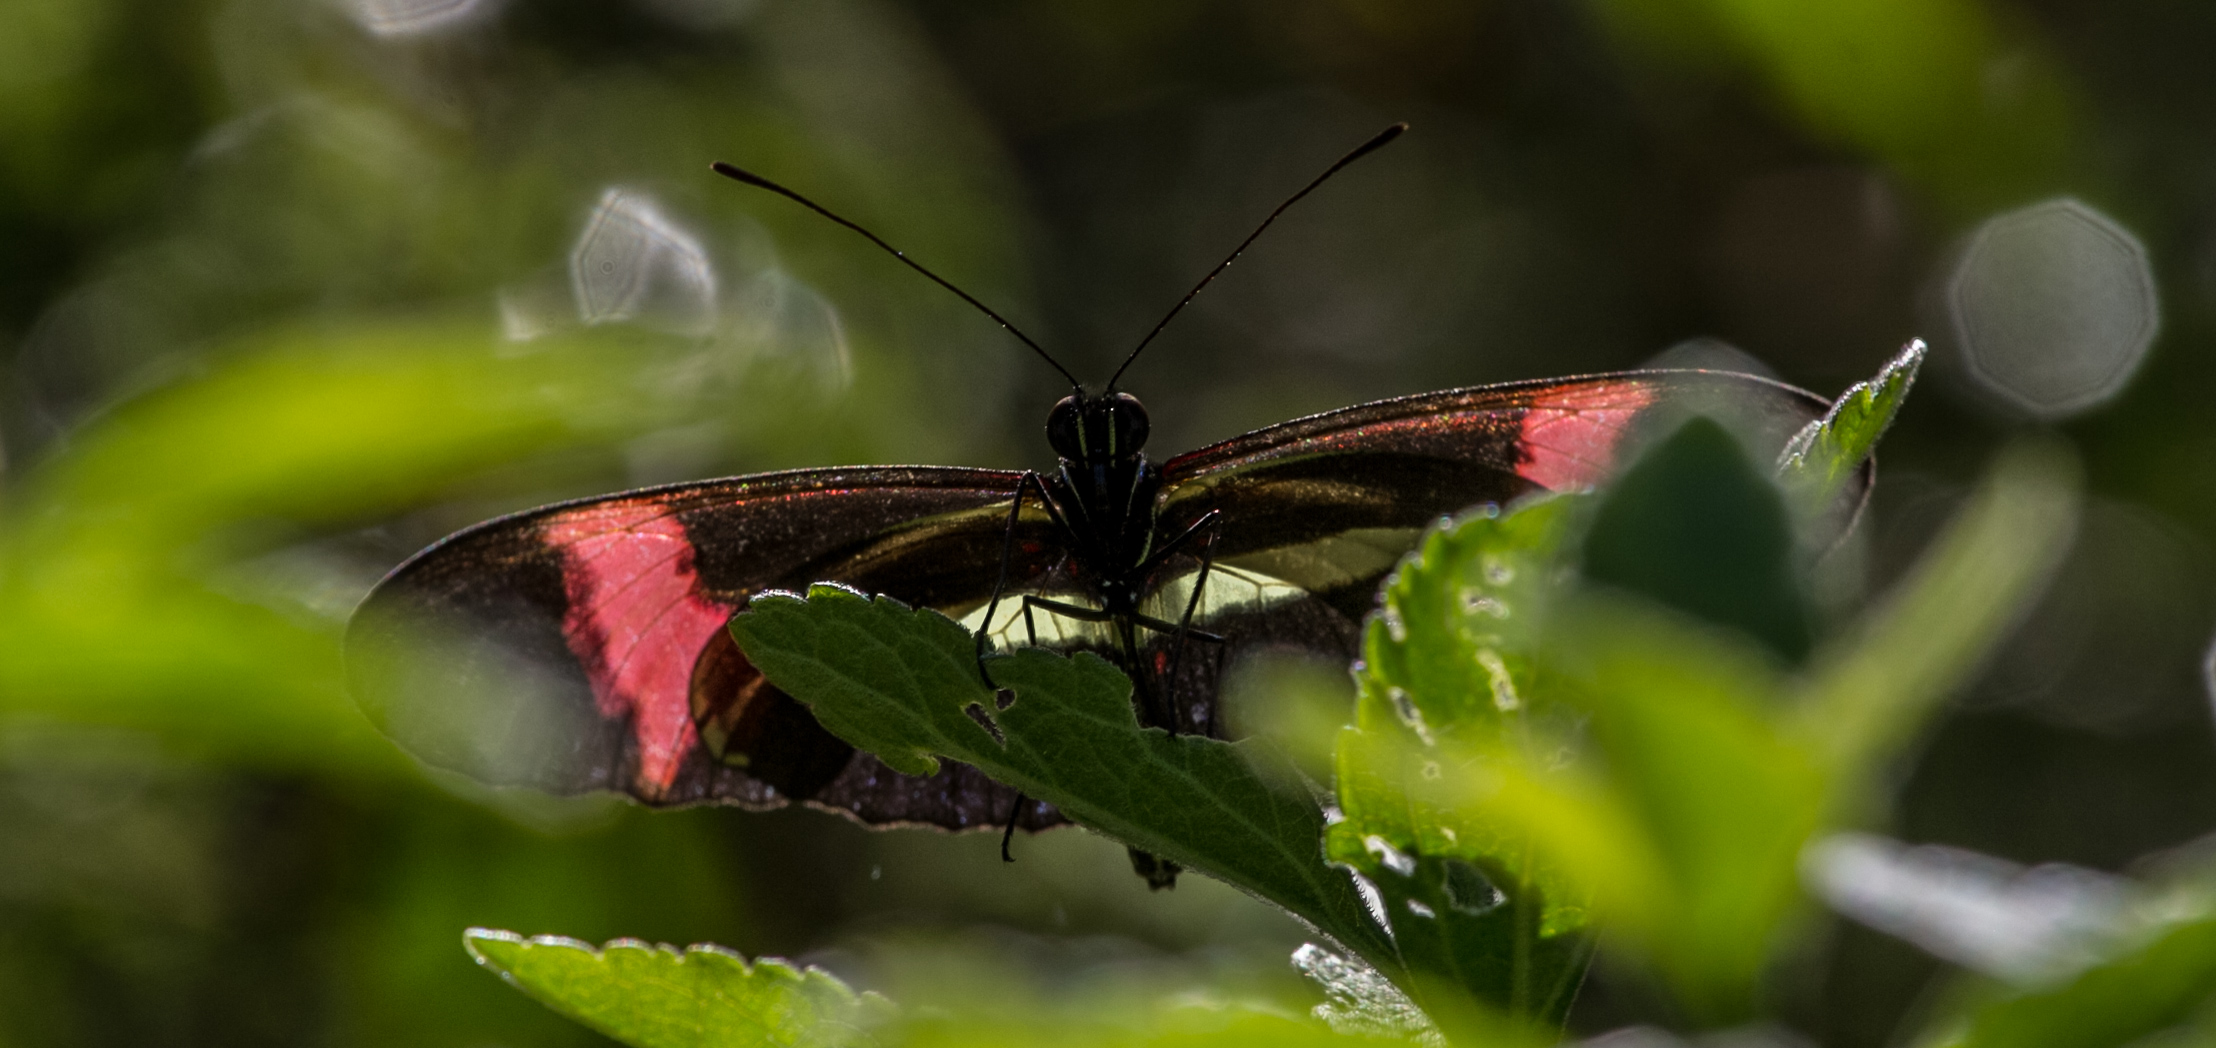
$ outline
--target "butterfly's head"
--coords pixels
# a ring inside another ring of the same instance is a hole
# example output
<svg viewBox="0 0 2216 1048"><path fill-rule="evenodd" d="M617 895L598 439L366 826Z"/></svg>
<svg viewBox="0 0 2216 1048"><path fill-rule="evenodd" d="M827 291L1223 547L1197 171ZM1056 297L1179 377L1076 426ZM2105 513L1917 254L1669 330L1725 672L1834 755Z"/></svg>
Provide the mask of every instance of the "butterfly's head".
<svg viewBox="0 0 2216 1048"><path fill-rule="evenodd" d="M1149 434L1150 425L1147 413L1137 398L1126 393L1113 391L1097 396L1089 396L1080 391L1060 400L1050 412L1046 426L1049 443L1060 457L1073 462L1099 462L1137 457Z"/></svg>

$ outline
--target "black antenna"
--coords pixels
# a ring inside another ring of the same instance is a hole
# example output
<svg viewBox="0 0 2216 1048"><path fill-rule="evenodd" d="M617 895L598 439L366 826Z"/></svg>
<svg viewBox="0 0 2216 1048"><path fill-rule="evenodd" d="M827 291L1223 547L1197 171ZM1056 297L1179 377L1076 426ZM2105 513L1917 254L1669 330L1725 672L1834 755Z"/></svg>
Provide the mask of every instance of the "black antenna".
<svg viewBox="0 0 2216 1048"><path fill-rule="evenodd" d="M1071 382L1073 388L1082 388L1077 379L1035 342L998 313L975 298L910 258L865 228L836 214L802 195L777 183L731 164L718 161L710 165L716 173L740 182L776 193L800 204L828 219L861 235L905 264L951 292L992 319L1020 340Z"/></svg>
<svg viewBox="0 0 2216 1048"><path fill-rule="evenodd" d="M1141 352L1200 291L1232 264L1279 216L1342 169L1392 141L1409 128L1409 124L1403 122L1394 124L1342 157L1307 185L1284 201L1221 263L1206 276L1161 319L1118 368L1106 385L1112 390L1123 372L1134 362Z"/></svg>

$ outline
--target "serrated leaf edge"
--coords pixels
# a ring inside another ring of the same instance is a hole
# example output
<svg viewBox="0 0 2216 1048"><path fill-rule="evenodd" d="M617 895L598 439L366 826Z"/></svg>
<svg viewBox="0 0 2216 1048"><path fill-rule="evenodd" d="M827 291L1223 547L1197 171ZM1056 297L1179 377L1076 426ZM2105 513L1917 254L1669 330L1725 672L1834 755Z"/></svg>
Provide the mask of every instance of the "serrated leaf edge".
<svg viewBox="0 0 2216 1048"><path fill-rule="evenodd" d="M1806 467L1806 457L1827 434L1831 433L1842 413L1848 408L1871 409L1883 398L1903 399L1911 389L1928 351L1926 343L1920 339L1913 339L1885 365L1875 377L1852 385L1836 399L1822 417L1806 425L1789 440L1780 454L1776 468L1781 474ZM1870 442L1873 449L1891 425L1898 410L1888 416Z"/></svg>
<svg viewBox="0 0 2216 1048"><path fill-rule="evenodd" d="M513 931L473 926L463 932L464 946L474 961L518 989L531 993L508 968L479 950L478 944L485 941L500 942L525 947L550 947L579 951L600 962L610 950L637 949L669 955L680 964L687 963L695 954L712 954L736 961L743 975L751 977L763 966L804 977L813 974L824 975L849 1000L859 997L844 982L828 971L813 965L801 969L777 957L762 957L751 962L740 952L715 943L693 943L681 949L669 943L655 943L633 937L623 937L607 941L599 946L568 936L545 934L527 937Z"/></svg>

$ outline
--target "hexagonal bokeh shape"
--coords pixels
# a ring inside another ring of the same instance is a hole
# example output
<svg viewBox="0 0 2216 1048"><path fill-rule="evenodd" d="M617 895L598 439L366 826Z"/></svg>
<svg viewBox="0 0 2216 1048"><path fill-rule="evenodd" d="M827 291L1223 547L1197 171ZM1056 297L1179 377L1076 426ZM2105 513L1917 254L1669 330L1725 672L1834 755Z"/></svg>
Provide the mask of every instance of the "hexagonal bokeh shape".
<svg viewBox="0 0 2216 1048"><path fill-rule="evenodd" d="M713 322L717 279L700 240L668 219L649 196L614 186L607 189L572 250L570 261L571 282L580 320L589 325L635 319L643 314L660 315L666 326L705 331Z"/></svg>
<svg viewBox="0 0 2216 1048"><path fill-rule="evenodd" d="M2143 360L2160 324L2153 273L2143 246L2131 233L2085 204L2065 197L1997 216L1984 223L1971 238L1947 285L1947 304L1959 348L1970 376L1981 388L2037 418L2058 419L2095 407L2121 392Z"/></svg>

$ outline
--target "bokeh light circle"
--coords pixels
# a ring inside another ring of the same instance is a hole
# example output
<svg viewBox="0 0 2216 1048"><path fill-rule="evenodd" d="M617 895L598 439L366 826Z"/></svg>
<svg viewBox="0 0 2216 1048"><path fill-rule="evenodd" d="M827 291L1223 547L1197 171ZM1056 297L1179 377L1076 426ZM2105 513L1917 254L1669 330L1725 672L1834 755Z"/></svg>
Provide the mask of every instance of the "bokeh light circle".
<svg viewBox="0 0 2216 1048"><path fill-rule="evenodd" d="M2152 266L2139 239L2107 217L2075 199L2056 199L1993 217L1975 232L1947 284L1947 306L1962 359L1972 380L1983 390L2035 417L2052 420L2076 414L2108 401L2125 387L2146 355L2160 323Z"/></svg>

